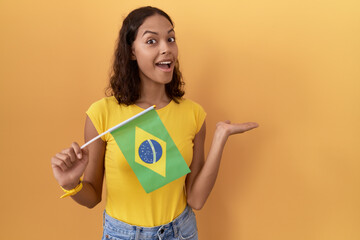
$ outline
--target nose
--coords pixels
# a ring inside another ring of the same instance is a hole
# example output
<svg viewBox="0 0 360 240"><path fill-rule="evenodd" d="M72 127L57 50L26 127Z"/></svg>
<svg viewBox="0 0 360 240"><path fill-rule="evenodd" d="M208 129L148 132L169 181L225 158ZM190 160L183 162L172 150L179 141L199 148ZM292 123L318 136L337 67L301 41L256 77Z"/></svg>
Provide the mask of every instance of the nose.
<svg viewBox="0 0 360 240"><path fill-rule="evenodd" d="M163 42L160 47L160 51L161 55L164 55L170 52L170 50L169 43L167 41L163 41Z"/></svg>

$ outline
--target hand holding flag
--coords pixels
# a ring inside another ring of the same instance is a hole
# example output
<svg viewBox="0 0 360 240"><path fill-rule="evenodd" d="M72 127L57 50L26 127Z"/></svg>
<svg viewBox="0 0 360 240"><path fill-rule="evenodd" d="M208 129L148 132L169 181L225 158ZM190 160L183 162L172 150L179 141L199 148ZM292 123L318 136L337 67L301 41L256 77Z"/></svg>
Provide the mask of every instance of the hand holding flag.
<svg viewBox="0 0 360 240"><path fill-rule="evenodd" d="M78 183L80 178L84 173L89 161L89 153L87 148L84 148L88 145L94 142L102 136L128 123L138 117L155 108L155 105L154 105L136 115L117 125L100 134L89 141L80 147L78 143L74 142L72 143L71 147L63 150L51 158L51 162L54 176L60 185L65 189L71 189L75 187Z"/></svg>
<svg viewBox="0 0 360 240"><path fill-rule="evenodd" d="M82 176L88 164L89 158L88 150L86 149L81 150L80 146L74 141L70 147L63 150L55 155L51 160L52 167L55 178L58 181L59 185L66 189L71 189L75 187L79 182L80 177Z"/></svg>

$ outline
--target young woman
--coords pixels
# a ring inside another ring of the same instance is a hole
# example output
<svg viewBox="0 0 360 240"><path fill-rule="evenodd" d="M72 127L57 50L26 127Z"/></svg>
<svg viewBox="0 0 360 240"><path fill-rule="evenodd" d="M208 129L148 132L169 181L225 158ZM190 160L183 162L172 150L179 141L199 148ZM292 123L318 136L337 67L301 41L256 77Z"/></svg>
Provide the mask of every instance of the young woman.
<svg viewBox="0 0 360 240"><path fill-rule="evenodd" d="M51 160L54 175L59 184L77 203L92 208L101 201L103 180L106 176L107 198L106 209L104 213L104 228L103 239L198 239L196 220L192 209L198 210L202 208L215 183L224 146L230 135L244 132L259 126L255 123L232 124L228 121L217 123L212 144L205 163L204 159L205 121L206 114L202 107L193 101L184 98L183 84L178 62L178 51L173 23L169 16L161 10L153 7L144 7L132 11L124 20L119 36L110 84L111 95L92 104L88 111L85 126L85 142L101 133L154 104L157 112L190 169L190 173L150 193L145 192L111 134L107 134L82 150L75 142L68 148L56 154ZM79 179L83 174L83 180Z"/></svg>

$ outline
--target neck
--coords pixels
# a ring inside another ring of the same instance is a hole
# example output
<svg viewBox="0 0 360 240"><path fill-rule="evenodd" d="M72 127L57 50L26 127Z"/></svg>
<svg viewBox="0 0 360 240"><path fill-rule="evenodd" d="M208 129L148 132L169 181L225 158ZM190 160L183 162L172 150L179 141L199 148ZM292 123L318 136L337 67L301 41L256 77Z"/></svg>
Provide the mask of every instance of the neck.
<svg viewBox="0 0 360 240"><path fill-rule="evenodd" d="M159 109L165 106L169 103L171 99L167 96L165 90L165 86L164 84L152 83L142 84L145 82L142 82L141 93L140 97L136 102L135 104L143 108L146 108L153 105L156 105L158 109Z"/></svg>

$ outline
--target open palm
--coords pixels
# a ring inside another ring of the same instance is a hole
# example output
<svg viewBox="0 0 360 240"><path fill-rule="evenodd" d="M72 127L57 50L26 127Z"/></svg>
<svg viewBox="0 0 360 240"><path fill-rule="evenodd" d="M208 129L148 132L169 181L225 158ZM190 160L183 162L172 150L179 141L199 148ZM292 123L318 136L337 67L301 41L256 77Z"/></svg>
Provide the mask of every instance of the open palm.
<svg viewBox="0 0 360 240"><path fill-rule="evenodd" d="M220 129L225 132L228 136L235 134L243 133L247 131L251 130L258 127L259 125L259 124L254 122L238 123L232 123L228 120L226 121L218 122L216 126L218 128L216 129Z"/></svg>

